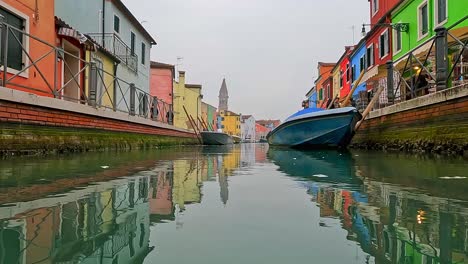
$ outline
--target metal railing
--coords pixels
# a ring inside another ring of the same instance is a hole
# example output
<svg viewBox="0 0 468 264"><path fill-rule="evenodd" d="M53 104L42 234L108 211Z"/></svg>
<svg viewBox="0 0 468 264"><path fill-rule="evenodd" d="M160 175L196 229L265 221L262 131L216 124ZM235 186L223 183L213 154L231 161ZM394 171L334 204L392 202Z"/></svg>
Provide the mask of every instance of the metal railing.
<svg viewBox="0 0 468 264"><path fill-rule="evenodd" d="M120 78L113 73L105 70L103 64L93 57L94 52L90 52L89 61L85 60L77 53L51 44L22 30L0 21L0 85L9 88L32 92L36 94L88 105L95 108L105 108L169 124L173 124L173 106L150 94L145 90L126 80ZM15 54L21 54L20 62Z"/></svg>
<svg viewBox="0 0 468 264"><path fill-rule="evenodd" d="M105 49L110 52L118 58L134 72L138 72L138 57L132 49L126 44L114 33L104 33L106 34L98 33L90 33L89 36L90 36Z"/></svg>
<svg viewBox="0 0 468 264"><path fill-rule="evenodd" d="M422 44L415 48L407 54L405 60L398 63L404 67L395 66L392 61L387 62L387 72L386 76L376 79L367 82L367 86L374 88L366 95L355 96L356 104L359 104L358 109L362 109L369 103L373 93L377 91L379 87L383 87L384 91L380 96L378 102L374 107L375 110L401 102L409 100L449 88L462 86L468 84L468 38L465 34L461 39L455 35L454 28L463 22L468 20L467 15L448 28L439 28L435 29L435 35ZM428 49L417 54L415 52L420 48L429 47Z"/></svg>

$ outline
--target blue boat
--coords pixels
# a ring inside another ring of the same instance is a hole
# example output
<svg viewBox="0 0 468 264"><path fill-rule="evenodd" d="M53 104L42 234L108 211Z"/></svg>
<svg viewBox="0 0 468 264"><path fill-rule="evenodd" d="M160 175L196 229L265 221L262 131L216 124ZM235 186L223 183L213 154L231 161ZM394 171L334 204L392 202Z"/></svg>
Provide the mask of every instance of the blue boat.
<svg viewBox="0 0 468 264"><path fill-rule="evenodd" d="M308 108L300 111L291 116L282 124L268 134L267 139L269 144L275 146L285 146L297 148L305 148L342 147L346 147L350 142L355 133L355 127L357 122L361 120L362 117L355 107L344 107L335 109L327 110L316 108Z"/></svg>

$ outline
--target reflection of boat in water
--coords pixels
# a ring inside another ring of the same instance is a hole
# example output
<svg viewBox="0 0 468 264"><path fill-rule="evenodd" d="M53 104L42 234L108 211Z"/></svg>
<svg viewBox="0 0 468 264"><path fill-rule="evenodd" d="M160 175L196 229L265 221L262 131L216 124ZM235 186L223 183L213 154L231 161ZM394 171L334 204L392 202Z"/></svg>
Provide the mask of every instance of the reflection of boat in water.
<svg viewBox="0 0 468 264"><path fill-rule="evenodd" d="M331 150L317 151L303 151L285 148L275 148L271 147L268 151L268 158L273 161L273 163L279 166L279 170L293 177L299 177L303 179L312 180L316 182L324 182L336 184L342 184L361 185L362 181L356 176L354 169L353 160L351 156L348 152L340 152Z"/></svg>
<svg viewBox="0 0 468 264"><path fill-rule="evenodd" d="M200 134L202 139L203 145L226 145L233 144L234 142L233 138L229 135L225 133L213 131L201 131Z"/></svg>
<svg viewBox="0 0 468 264"><path fill-rule="evenodd" d="M232 152L234 148L235 147L231 144L229 145L211 145L203 146L202 149L202 154L228 154Z"/></svg>
<svg viewBox="0 0 468 264"><path fill-rule="evenodd" d="M298 112L290 117L282 124L271 132L267 137L269 144L279 146L286 146L300 148L335 147L344 147L348 145L354 135L354 129L356 124L361 118L361 114L353 107L345 107L343 108L328 110L309 108Z"/></svg>

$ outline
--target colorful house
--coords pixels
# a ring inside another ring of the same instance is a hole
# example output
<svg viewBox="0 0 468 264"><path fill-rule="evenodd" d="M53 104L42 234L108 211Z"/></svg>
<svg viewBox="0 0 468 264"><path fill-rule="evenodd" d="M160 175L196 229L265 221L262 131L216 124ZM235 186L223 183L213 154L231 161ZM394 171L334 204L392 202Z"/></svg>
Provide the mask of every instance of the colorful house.
<svg viewBox="0 0 468 264"><path fill-rule="evenodd" d="M393 35L396 30L392 30L391 23L392 23L391 12L402 0L369 0L371 19L370 30L366 35L366 29L364 25L361 33L365 34L365 52L364 67L367 71L361 82L366 82L366 89L370 91L371 90L376 89L379 84L385 85L386 81L381 79L386 77L387 72L385 67L386 62L392 60L393 47L392 40ZM403 21L392 21L398 23Z"/></svg>
<svg viewBox="0 0 468 264"><path fill-rule="evenodd" d="M408 31L396 36L394 44L395 48L393 55L393 59L396 64L407 56L410 51L417 55L428 51L430 47L428 40L434 36L436 27L443 27L448 28L454 26L452 29L455 36L460 37L465 36L468 31L468 19L463 20L468 13L468 6L466 0L404 0L391 12L392 22L408 23Z"/></svg>
<svg viewBox="0 0 468 264"><path fill-rule="evenodd" d="M71 27L80 32L90 36L105 49L111 53L121 61L114 73L119 78L116 80L119 91L115 93L116 95L117 109L125 111L129 110L127 105L130 100L130 84L134 84L138 91L141 93L149 94L150 88L150 50L152 45L156 45L155 41L137 19L120 0L97 1L91 0L80 0L82 1L69 0L55 1L55 15L62 20L67 22ZM49 5L45 9L49 8L54 5Z"/></svg>
<svg viewBox="0 0 468 264"><path fill-rule="evenodd" d="M201 107L201 118L210 131L216 131L217 129L217 118L216 107L213 106L204 102L202 102Z"/></svg>
<svg viewBox="0 0 468 264"><path fill-rule="evenodd" d="M241 134L241 127L240 114L237 114L231 111L224 111L224 110L219 112L219 116L221 117L221 128L223 132L228 134L231 135L240 136Z"/></svg>
<svg viewBox="0 0 468 264"><path fill-rule="evenodd" d="M271 130L275 129L277 127L281 124L281 121L279 120L273 120L270 119L266 120L260 120L256 121L256 123L261 125Z"/></svg>
<svg viewBox="0 0 468 264"><path fill-rule="evenodd" d="M255 126L256 132L256 140L257 142L266 141L266 138L268 134L268 133L272 130L268 128L259 124L260 123L256 123L256 128ZM256 153L262 153L256 151Z"/></svg>
<svg viewBox="0 0 468 264"><path fill-rule="evenodd" d="M316 86L313 86L306 94L306 98L307 98L305 102L303 102L302 106L305 108L316 108L317 106L317 101L318 97L317 95Z"/></svg>
<svg viewBox="0 0 468 264"><path fill-rule="evenodd" d="M345 100L349 93L351 88L351 71L350 54L353 52L354 48L353 46L345 46L345 51L340 59L337 64L339 68L340 86L340 102Z"/></svg>
<svg viewBox="0 0 468 264"><path fill-rule="evenodd" d="M179 75L179 80L177 81L174 80L174 94L173 100L174 114L174 125L177 127L187 129L193 129L192 124L187 116L187 114L194 119L195 126L201 127L199 122L197 118L201 117L201 104L202 96L201 92L202 86L194 84L186 84L185 79L185 72L180 70Z"/></svg>
<svg viewBox="0 0 468 264"><path fill-rule="evenodd" d="M315 86L317 91L318 98L317 102L317 106L320 108L326 108L329 102L333 97L332 92L330 89L330 87L324 86L324 82L331 76L333 68L334 68L335 64L333 63L329 63L319 62L318 65L318 72L319 76L315 82Z"/></svg>
<svg viewBox="0 0 468 264"><path fill-rule="evenodd" d="M351 89L353 89L356 83L360 76L365 70L366 43L365 37L363 38L356 47L354 51L350 54L351 66L351 80L352 84ZM361 81L357 88L353 91L353 101L363 106L365 105L361 103L366 103L368 102L360 99L366 98L367 100L366 82L362 80L364 78L361 78Z"/></svg>
<svg viewBox="0 0 468 264"><path fill-rule="evenodd" d="M150 80L150 95L156 97L160 100L172 106L173 100L173 88L175 76L175 69L174 65L166 64L164 63L151 61L150 64L151 71Z"/></svg>
<svg viewBox="0 0 468 264"><path fill-rule="evenodd" d="M54 82L54 73L55 53L53 49L55 41L54 0L45 0L41 1L27 0L18 1L16 0L2 0L0 3L0 15L11 30L8 35L7 68L7 77L10 81L6 85L4 80L0 79L0 85L44 96L53 96ZM49 44L48 45L27 36L23 32L34 36ZM42 56L46 56L39 61L38 61ZM28 56L34 61L34 63L28 58ZM35 63L36 67L32 66Z"/></svg>
<svg viewBox="0 0 468 264"><path fill-rule="evenodd" d="M251 115L242 115L241 118L241 139L246 142L254 142L256 137L256 133L255 126L256 122L254 117Z"/></svg>

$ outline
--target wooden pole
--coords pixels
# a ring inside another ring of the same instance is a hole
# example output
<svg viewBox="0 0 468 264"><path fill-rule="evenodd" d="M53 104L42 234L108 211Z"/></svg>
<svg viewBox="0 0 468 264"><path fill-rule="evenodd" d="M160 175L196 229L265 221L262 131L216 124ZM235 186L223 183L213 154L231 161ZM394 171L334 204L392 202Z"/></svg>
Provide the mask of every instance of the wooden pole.
<svg viewBox="0 0 468 264"><path fill-rule="evenodd" d="M192 120L185 107L186 106L183 106L184 112L185 110L186 115L194 130L198 140L201 145L202 143L202 141L195 127L195 125L192 121Z"/></svg>
<svg viewBox="0 0 468 264"><path fill-rule="evenodd" d="M328 105L327 109L331 109L331 108L334 104L337 99L339 98L339 94L337 94L333 99L329 105Z"/></svg>
<svg viewBox="0 0 468 264"><path fill-rule="evenodd" d="M198 122L199 121L201 128L202 128L206 131L208 131L208 129L205 125L205 123L201 120L203 119L198 116L197 117Z"/></svg>
<svg viewBox="0 0 468 264"><path fill-rule="evenodd" d="M359 77L355 82L353 85L353 87L346 98L341 107L345 107L348 106L349 103L354 92L360 84L362 79L363 78L366 71L362 71Z"/></svg>
<svg viewBox="0 0 468 264"><path fill-rule="evenodd" d="M362 123L370 112L375 104L379 98L380 95L384 89L384 87L385 86L381 85L378 90L374 95L374 96L369 104L365 110L362 115L362 119L359 121L357 123L354 130L357 131Z"/></svg>

